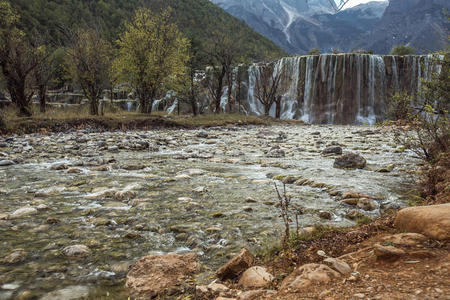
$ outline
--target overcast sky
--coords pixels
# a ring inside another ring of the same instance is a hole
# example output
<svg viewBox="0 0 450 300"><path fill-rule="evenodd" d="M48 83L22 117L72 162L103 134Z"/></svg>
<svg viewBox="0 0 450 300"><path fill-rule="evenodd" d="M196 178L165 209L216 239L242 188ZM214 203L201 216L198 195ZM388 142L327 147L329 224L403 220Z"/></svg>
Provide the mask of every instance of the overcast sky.
<svg viewBox="0 0 450 300"><path fill-rule="evenodd" d="M358 5L358 4L370 2L375 0L351 0L346 4L345 8L347 8ZM335 1L338 2L340 1Z"/></svg>

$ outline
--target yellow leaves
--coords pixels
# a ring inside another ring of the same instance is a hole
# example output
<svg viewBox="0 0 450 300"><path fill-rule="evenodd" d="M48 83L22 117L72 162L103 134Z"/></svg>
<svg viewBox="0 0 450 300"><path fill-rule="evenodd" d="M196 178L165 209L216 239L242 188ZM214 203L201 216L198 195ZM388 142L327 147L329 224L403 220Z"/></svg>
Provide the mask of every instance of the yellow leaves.
<svg viewBox="0 0 450 300"><path fill-rule="evenodd" d="M120 48L118 57L114 63L114 70L136 88L146 86L155 91L163 85L168 84L178 76L185 72L187 62L189 58L188 52L189 42L180 32L175 24L171 22L171 10L170 8L159 14L155 14L147 9L141 9L137 10L132 22L126 24L125 31L121 35L118 42Z"/></svg>

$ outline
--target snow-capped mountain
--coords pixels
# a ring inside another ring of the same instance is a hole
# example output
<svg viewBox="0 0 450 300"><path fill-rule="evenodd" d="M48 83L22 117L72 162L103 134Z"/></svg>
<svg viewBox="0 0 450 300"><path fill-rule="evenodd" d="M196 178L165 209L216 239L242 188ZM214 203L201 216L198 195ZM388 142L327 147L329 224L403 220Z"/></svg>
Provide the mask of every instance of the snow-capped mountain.
<svg viewBox="0 0 450 300"><path fill-rule="evenodd" d="M424 52L436 50L442 46L442 40L446 38L445 31L445 21L442 10L450 1L446 0L401 0L375 1L353 7L336 13L328 0L211 0L233 15L243 20L256 31L264 35L289 52L303 54L314 48L318 48L323 52L329 52L333 49L344 51L351 51L357 49L372 50L377 53L388 53L398 40L406 44L410 42L408 37L417 36L412 40L412 45ZM432 34L433 38L440 41L430 43L430 37L417 38L418 32L425 32L429 34L433 27L440 32ZM400 29L402 22L399 16L407 20L415 18L421 22L412 23ZM406 38L392 41L392 34L398 35L398 30L405 31ZM384 26L386 24L395 24L397 29ZM408 32L411 26L416 27L415 32ZM432 22L424 16L434 16ZM420 29L422 25L426 27L425 31ZM383 42L390 40L385 46ZM377 44L372 40L377 38ZM426 8L421 11L420 7ZM413 12L414 17L410 18Z"/></svg>

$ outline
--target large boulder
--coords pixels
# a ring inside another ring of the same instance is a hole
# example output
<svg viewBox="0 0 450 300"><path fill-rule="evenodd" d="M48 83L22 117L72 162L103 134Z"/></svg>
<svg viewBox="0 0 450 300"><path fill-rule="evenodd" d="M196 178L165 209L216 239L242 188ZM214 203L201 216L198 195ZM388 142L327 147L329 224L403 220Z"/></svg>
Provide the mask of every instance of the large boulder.
<svg viewBox="0 0 450 300"><path fill-rule="evenodd" d="M149 299L158 297L163 298L169 295L174 295L181 294L194 289L192 282L188 279L200 270L200 264L197 255L192 253L183 255L174 254L162 255L151 255L140 258L132 267L127 276L126 285L129 289L132 297L138 299Z"/></svg>
<svg viewBox="0 0 450 300"><path fill-rule="evenodd" d="M333 166L334 168L347 169L360 169L364 168L366 164L366 160L360 155L356 153L347 153L347 154L340 156L336 158Z"/></svg>
<svg viewBox="0 0 450 300"><path fill-rule="evenodd" d="M224 265L218 270L216 272L217 277L222 280L237 278L240 274L252 266L255 260L254 256L248 249L244 248L241 252Z"/></svg>
<svg viewBox="0 0 450 300"><path fill-rule="evenodd" d="M413 207L405 208L399 211L395 220L394 225L397 229L409 232L421 233L430 238L434 239L443 240L450 239L450 203L438 205Z"/></svg>

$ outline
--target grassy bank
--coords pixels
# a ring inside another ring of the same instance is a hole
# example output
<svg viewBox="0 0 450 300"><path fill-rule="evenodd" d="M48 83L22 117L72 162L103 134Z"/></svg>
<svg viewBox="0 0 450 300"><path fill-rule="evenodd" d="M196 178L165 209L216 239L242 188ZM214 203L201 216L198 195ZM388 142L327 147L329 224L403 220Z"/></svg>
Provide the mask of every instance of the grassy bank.
<svg viewBox="0 0 450 300"><path fill-rule="evenodd" d="M157 112L148 115L134 112L116 111L107 111L101 116L95 116L89 115L87 111L78 107L68 108L51 108L46 113L34 112L32 117L18 117L14 108L11 107L3 110L3 117L6 127L0 131L3 135L55 132L63 132L84 129L89 129L102 131L150 129L155 128L180 128L189 129L193 128L235 125L239 126L248 125L296 124L303 124L302 122L293 120L278 120L273 118L252 116L248 116L241 114L207 114L194 117L191 115L168 115L167 113Z"/></svg>

